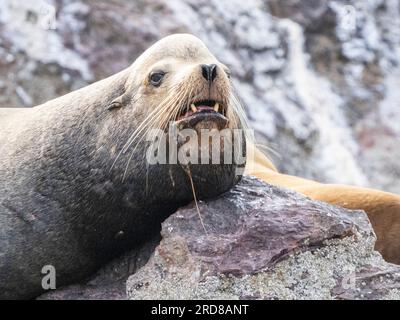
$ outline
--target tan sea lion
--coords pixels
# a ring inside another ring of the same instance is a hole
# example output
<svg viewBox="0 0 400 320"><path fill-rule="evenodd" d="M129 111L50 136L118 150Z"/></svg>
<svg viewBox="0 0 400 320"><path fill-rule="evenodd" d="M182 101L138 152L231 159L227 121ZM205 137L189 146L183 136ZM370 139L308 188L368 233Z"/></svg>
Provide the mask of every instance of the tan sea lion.
<svg viewBox="0 0 400 320"><path fill-rule="evenodd" d="M371 189L344 185L330 184L325 184L314 181L279 173L270 160L258 149L252 145L247 145L252 151L247 153L253 156L248 158L248 163L246 169L248 174L253 175L271 184L291 189L299 192L313 199L329 203L350 209L360 209L366 212L377 236L377 240L375 248L381 253L385 260L393 263L400 264L400 196L387 192Z"/></svg>
<svg viewBox="0 0 400 320"><path fill-rule="evenodd" d="M42 268L47 265L55 267L57 287L77 281L89 275L112 257L144 241L160 230L160 222L179 207L193 200L193 185L198 198L214 197L230 189L238 180L238 163L234 161L217 164L181 164L148 164L148 149L144 139L152 129L157 128L166 133L169 122L176 126L198 132L202 129L233 129L241 127L242 110L232 99L231 83L225 66L214 57L200 40L190 35L180 34L166 37L149 48L128 68L108 78L36 107L28 109L0 109L0 299L32 298L42 293ZM222 159L229 141L221 139L225 146L219 151ZM180 141L179 151L187 141ZM240 151L230 149L233 154Z"/></svg>

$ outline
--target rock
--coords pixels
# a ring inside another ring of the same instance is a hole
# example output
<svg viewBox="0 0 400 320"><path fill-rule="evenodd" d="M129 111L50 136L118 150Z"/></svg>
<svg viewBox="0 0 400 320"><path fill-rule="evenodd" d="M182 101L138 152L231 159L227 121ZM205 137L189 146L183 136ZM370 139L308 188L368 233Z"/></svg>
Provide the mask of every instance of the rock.
<svg viewBox="0 0 400 320"><path fill-rule="evenodd" d="M363 211L352 211L311 200L291 191L268 185L254 178L246 177L233 189L217 199L199 202L199 206L205 231L193 204L179 210L162 224L162 239L148 263L127 280L127 294L130 299L385 299L400 298L400 267L385 262L374 249L375 237L367 217Z"/></svg>

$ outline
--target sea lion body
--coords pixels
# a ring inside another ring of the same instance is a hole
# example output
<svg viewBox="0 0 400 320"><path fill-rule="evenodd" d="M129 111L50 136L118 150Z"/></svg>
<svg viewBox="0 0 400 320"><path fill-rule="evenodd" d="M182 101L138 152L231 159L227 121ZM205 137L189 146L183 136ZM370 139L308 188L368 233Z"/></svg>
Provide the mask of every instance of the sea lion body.
<svg viewBox="0 0 400 320"><path fill-rule="evenodd" d="M45 265L52 265L56 271L57 287L79 280L89 275L109 259L145 240L158 231L162 220L181 206L193 200L193 192L188 175L180 164L147 165L145 144L139 143L122 152L133 130L154 117L151 112L162 103L161 98L168 92L175 96L176 83L188 84L188 76L198 89L196 96L203 94L208 97L222 95L219 87L227 86L229 82L222 71L210 86L216 92L203 92L201 69L199 65L211 62L218 63L197 38L189 35L176 35L162 40L149 49L130 67L106 79L31 109L0 109L0 299L32 298L43 292L41 282L44 275L40 272ZM191 165L191 173L198 198L214 197L228 190L237 182L236 164ZM170 67L168 76L159 88L150 84L148 78L154 64L162 62ZM198 125L211 125L224 116L213 114L207 121L201 118ZM179 65L191 64L191 69L186 68L186 73L172 70ZM165 114L172 110L161 110Z"/></svg>

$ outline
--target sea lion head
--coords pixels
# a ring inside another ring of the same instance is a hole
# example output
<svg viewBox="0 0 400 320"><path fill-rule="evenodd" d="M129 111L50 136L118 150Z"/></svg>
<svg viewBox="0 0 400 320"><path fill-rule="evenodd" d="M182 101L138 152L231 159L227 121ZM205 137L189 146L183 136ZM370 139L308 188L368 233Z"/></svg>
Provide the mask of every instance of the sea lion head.
<svg viewBox="0 0 400 320"><path fill-rule="evenodd" d="M110 214L101 214L102 233L88 233L94 238L86 241L97 248L91 250L107 256L109 252L119 251L125 247L121 239L115 240L114 235L123 230L126 246L148 237L149 231L156 231L161 221L178 208L189 203L194 199L203 199L215 197L229 190L238 182L245 165L245 149L246 138L240 130L246 128L244 113L234 94L228 68L213 56L203 42L192 35L180 34L166 37L149 48L129 67L97 87L88 90L88 94L98 93L100 100L94 104L92 97L89 107L98 112L97 117L88 117L87 129L94 130L88 141L77 141L82 135L69 140L75 149L77 145L85 147L84 159L62 170L81 177L83 169L78 167L89 162L85 168L89 176L84 180L85 186L80 185L71 191L86 200L79 200L79 207L81 224L86 226L88 217L92 219L94 210ZM203 131L211 134L203 138Z"/></svg>
<svg viewBox="0 0 400 320"><path fill-rule="evenodd" d="M138 156L147 155L146 171L150 170L155 161L149 163L148 157L152 155L165 160L159 164L168 164L169 179L174 184L181 179L175 177L184 171L193 177L199 198L215 196L229 189L238 179L238 155L243 156L245 140L243 134L239 132L234 133L234 129L243 129L245 125L244 113L233 92L229 69L214 56L200 39L188 34L178 34L168 36L157 42L143 53L131 66L122 97L118 97L117 101L127 101L126 106L119 104L117 109L125 109L123 118L125 123L135 123L134 128L126 140L122 152L129 154L138 162ZM177 131L176 139L171 139L171 127ZM175 147L171 144L177 144L177 155L173 156L171 151ZM149 146L148 141L158 148L155 152ZM208 152L208 159L204 163L204 156ZM125 173L129 176L130 169L126 168ZM160 138L159 133L167 135ZM165 158L159 153L166 153ZM212 136L206 137L207 132ZM120 158L114 163L121 162ZM113 113L115 108L111 108Z"/></svg>
<svg viewBox="0 0 400 320"><path fill-rule="evenodd" d="M171 121L178 121L180 128L195 127L199 122L206 121L210 126L212 121L219 130L229 127L241 127L240 110L234 102L229 69L212 54L201 40L191 34L175 34L164 38L156 43L142 54L135 62L132 67L129 83L135 93L135 102L147 106L146 113L152 117L146 121L156 127L163 127Z"/></svg>

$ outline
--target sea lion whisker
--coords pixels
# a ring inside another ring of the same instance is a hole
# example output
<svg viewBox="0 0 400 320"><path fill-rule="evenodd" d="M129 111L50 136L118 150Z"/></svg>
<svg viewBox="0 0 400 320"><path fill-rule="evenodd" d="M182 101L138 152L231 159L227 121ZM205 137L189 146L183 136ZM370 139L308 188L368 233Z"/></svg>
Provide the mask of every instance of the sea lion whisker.
<svg viewBox="0 0 400 320"><path fill-rule="evenodd" d="M161 113L163 110L164 105L160 105L160 106L154 109L141 123L128 139L125 145L122 150L123 154L124 153L128 150L130 146L137 136L149 127L156 122L157 118L157 114Z"/></svg>
<svg viewBox="0 0 400 320"><path fill-rule="evenodd" d="M256 143L255 146L256 146L263 149L267 150L267 151L272 153L277 157L281 159L282 157L280 153L276 150L269 146L265 144Z"/></svg>
<svg viewBox="0 0 400 320"><path fill-rule="evenodd" d="M233 90L232 90L230 95L230 99L232 103L233 110L237 118L235 121L238 121L243 129L247 129L250 127L248 121L245 111L242 104L241 104L239 100L236 96ZM251 139L251 138L247 133L245 137Z"/></svg>
<svg viewBox="0 0 400 320"><path fill-rule="evenodd" d="M164 101L160 105L157 112L153 115L155 122L160 122L160 124L163 117L163 116L167 117L169 112L170 112L171 106L172 106L177 103L177 102L184 93L185 92L181 92L177 95L176 96L175 92L170 92L170 93ZM160 128L162 127L158 126L156 127Z"/></svg>
<svg viewBox="0 0 400 320"><path fill-rule="evenodd" d="M175 103L171 103L169 106L170 110L170 112L166 112L163 119L160 119L160 128L164 129L165 131L167 127L169 122L175 120L179 111L181 110L182 101L183 99L187 94L187 89L186 89L184 90L183 90L176 96Z"/></svg>
<svg viewBox="0 0 400 320"><path fill-rule="evenodd" d="M117 157L118 158L121 154L121 153L125 153L129 148L136 138L138 136L145 130L152 127L157 121L157 116L161 114L164 110L162 110L166 107L164 106L165 102L166 101L164 101L149 114L140 124L127 140L127 141ZM116 163L117 159L113 162Z"/></svg>
<svg viewBox="0 0 400 320"><path fill-rule="evenodd" d="M136 133L139 134L142 132L140 130L144 127L149 125L152 121L150 120L154 120L155 123L157 120L158 115L165 111L165 106L173 100L174 96L171 94L169 94L166 99L165 99L153 110L150 113L141 123L139 126L133 133L128 140L123 149L124 152L126 152L126 149L129 148L129 143Z"/></svg>
<svg viewBox="0 0 400 320"><path fill-rule="evenodd" d="M136 144L129 157L124 173L122 180L124 182L130 162L135 151L139 143L146 137L148 132L146 129L146 127L143 127L138 134L142 131L145 130L146 130L139 140ZM165 108L164 102L161 107L159 107L160 110L156 113L159 115L161 115L160 111ZM151 142L154 138L155 133L153 131L152 137L151 135L150 140ZM135 139L133 139L128 146L128 148L133 144L134 140ZM156 116L152 118L154 121L152 123L156 122L157 119ZM183 95L183 93L180 93L182 94L178 96L178 98ZM151 127L147 127L147 129L151 129ZM161 142L162 141L159 141L159 145ZM170 97L172 98L172 94ZM168 105L167 108L169 107ZM138 136L137 134L136 137Z"/></svg>
<svg viewBox="0 0 400 320"><path fill-rule="evenodd" d="M179 102L174 106L175 108L173 109L175 109L171 115L169 120L172 121L176 120L179 114L184 108L185 103L184 102L185 100L188 101L192 91L192 89L189 91L190 90L186 88L182 95L179 98ZM188 91L189 93L189 97L188 95Z"/></svg>
<svg viewBox="0 0 400 320"><path fill-rule="evenodd" d="M132 139L134 139L136 134L138 135L147 124L153 120L151 117L152 113L143 121L143 122L139 124L138 128L129 136L126 142L116 157L111 166L110 171L113 169L116 163L121 155L127 151L125 150L127 146L129 147L130 142L131 144ZM146 123L146 119L148 119L148 120Z"/></svg>
<svg viewBox="0 0 400 320"><path fill-rule="evenodd" d="M184 166L182 164L182 167L188 176L190 181L192 191L195 204L196 208L199 218L201 225L206 235L208 235L208 233L205 227L201 214L200 209L198 205L198 202L196 193L192 176L189 164Z"/></svg>
<svg viewBox="0 0 400 320"><path fill-rule="evenodd" d="M171 111L170 109L173 109L173 102L172 100L167 102L169 102L169 104L164 107L166 109L163 113L159 114L157 119L156 120L156 127L160 129L165 131L169 122L170 118L169 113L170 115ZM176 100L178 100L182 94L182 93L176 97Z"/></svg>

